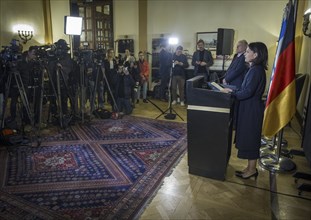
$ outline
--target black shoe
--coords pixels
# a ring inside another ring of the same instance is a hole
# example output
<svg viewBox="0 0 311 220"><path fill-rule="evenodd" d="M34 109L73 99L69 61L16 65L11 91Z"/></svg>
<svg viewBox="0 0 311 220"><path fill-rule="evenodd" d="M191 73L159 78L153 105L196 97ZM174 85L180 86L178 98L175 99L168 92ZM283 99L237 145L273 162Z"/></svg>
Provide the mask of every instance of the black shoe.
<svg viewBox="0 0 311 220"><path fill-rule="evenodd" d="M147 103L149 102L145 99L143 99L144 104L145 103Z"/></svg>
<svg viewBox="0 0 311 220"><path fill-rule="evenodd" d="M244 172L242 171L235 171L235 175L241 177L242 176Z"/></svg>
<svg viewBox="0 0 311 220"><path fill-rule="evenodd" d="M140 103L139 102L139 99L137 99L136 104Z"/></svg>
<svg viewBox="0 0 311 220"><path fill-rule="evenodd" d="M241 175L237 175L236 173L236 176L241 178L244 179L250 179L252 177L256 178L255 179L256 181L259 174L257 169L256 168L256 172L248 176L243 176L243 174Z"/></svg>

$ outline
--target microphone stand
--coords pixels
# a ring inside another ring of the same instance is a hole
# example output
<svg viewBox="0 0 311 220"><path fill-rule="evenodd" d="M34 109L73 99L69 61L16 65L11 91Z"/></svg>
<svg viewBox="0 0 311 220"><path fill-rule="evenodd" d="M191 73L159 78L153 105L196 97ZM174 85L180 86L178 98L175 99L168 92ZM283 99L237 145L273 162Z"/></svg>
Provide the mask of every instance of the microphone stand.
<svg viewBox="0 0 311 220"><path fill-rule="evenodd" d="M150 99L149 100L147 96L146 99L148 102L149 102L161 112L161 115L164 114L166 113L158 106L152 101ZM149 62L148 55L150 55L152 56L152 53L145 51L146 56L147 54L147 59Z"/></svg>
<svg viewBox="0 0 311 220"><path fill-rule="evenodd" d="M146 98L148 102L149 102L161 112L161 115L166 113L162 110L162 109L149 99L147 98ZM157 116L156 120L158 118Z"/></svg>
<svg viewBox="0 0 311 220"><path fill-rule="evenodd" d="M155 118L157 119L161 116L165 114L167 115L163 116L166 118L164 119L172 120L176 119L176 114L183 122L184 120L173 108L171 103L172 103L171 97L172 98L171 90L172 78L172 74L174 66L174 62L170 72L170 78L168 86L169 96L169 101L168 99L169 105L169 106L164 112L161 110L162 113ZM169 113L166 112L169 111Z"/></svg>

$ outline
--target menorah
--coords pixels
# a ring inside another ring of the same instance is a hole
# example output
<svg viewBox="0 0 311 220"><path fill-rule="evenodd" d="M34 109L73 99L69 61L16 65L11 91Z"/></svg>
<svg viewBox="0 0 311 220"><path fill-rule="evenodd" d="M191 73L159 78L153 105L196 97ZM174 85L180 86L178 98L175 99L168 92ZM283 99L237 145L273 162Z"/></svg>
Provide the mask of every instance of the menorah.
<svg viewBox="0 0 311 220"><path fill-rule="evenodd" d="M33 36L33 31L24 31L18 30L18 34L20 38L23 42L25 45L27 42L27 41L31 40Z"/></svg>

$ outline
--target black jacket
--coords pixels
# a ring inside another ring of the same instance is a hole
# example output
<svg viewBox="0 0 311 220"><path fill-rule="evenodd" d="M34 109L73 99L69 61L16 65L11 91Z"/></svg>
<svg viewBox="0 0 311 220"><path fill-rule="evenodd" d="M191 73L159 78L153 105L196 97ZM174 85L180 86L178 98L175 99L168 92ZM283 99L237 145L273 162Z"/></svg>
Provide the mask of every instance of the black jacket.
<svg viewBox="0 0 311 220"><path fill-rule="evenodd" d="M127 99L130 99L131 97L132 88L135 84L135 83L131 75L126 75L118 73L118 74L115 80L116 80L116 92L117 98L119 97L123 97ZM122 79L122 77L124 81L123 86L125 87L121 88L120 89ZM123 93L125 94L117 94L121 91L125 92Z"/></svg>
<svg viewBox="0 0 311 220"><path fill-rule="evenodd" d="M185 69L189 67L189 64L187 58L184 54L182 54L178 56L175 53L173 56L173 62L176 61L184 63L182 64L184 65L180 65L176 64L178 65L175 64L173 70L173 76L181 76L185 77L186 73L185 74Z"/></svg>

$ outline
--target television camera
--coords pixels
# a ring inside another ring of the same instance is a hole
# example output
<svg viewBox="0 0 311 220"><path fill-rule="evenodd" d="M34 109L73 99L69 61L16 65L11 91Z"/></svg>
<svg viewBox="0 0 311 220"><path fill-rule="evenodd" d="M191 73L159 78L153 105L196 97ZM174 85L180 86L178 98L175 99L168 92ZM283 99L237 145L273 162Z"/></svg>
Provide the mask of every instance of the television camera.
<svg viewBox="0 0 311 220"><path fill-rule="evenodd" d="M36 52L35 52L37 60L40 61L53 61L62 59L67 53L68 55L68 50L62 47L60 47L55 44L50 44L52 45L48 45L36 46Z"/></svg>
<svg viewBox="0 0 311 220"><path fill-rule="evenodd" d="M9 62L15 62L21 60L22 56L20 48L17 44L12 44L9 46L2 46L3 50L0 53L0 57L1 59L4 63Z"/></svg>
<svg viewBox="0 0 311 220"><path fill-rule="evenodd" d="M82 49L83 50L78 50L74 52L74 55L75 59L79 61L79 63L89 64L94 63L102 63L106 56L106 51L103 49L94 50Z"/></svg>

